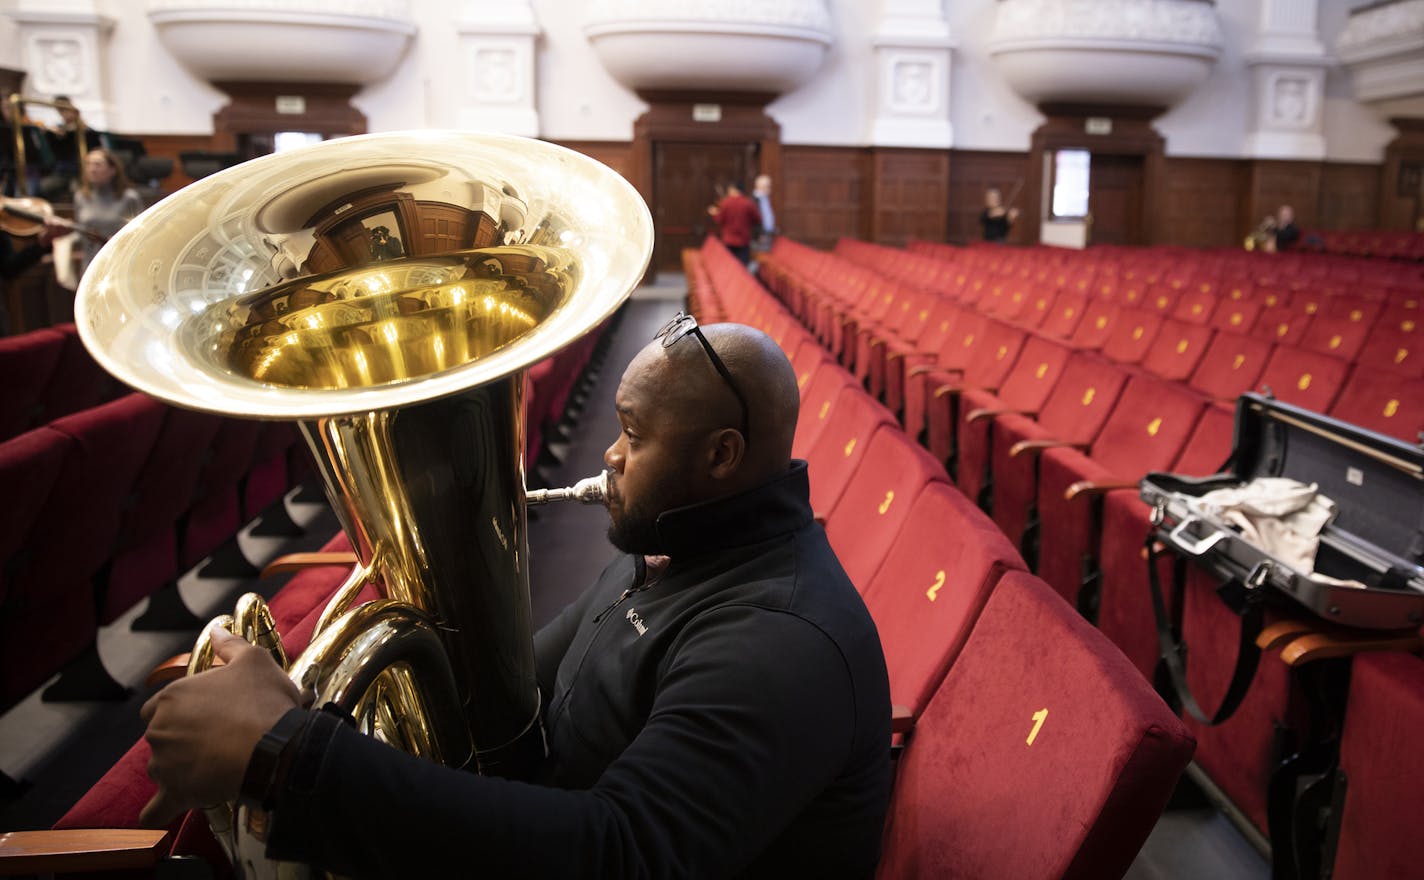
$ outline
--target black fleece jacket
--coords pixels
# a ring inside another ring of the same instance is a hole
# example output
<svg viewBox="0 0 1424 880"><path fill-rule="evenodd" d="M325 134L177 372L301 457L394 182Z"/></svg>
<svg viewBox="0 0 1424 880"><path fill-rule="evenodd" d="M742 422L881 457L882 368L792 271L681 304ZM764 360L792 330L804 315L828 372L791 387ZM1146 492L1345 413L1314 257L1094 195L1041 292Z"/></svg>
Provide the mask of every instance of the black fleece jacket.
<svg viewBox="0 0 1424 880"><path fill-rule="evenodd" d="M539 785L477 776L410 757L364 737L325 714L309 729L273 815L268 853L356 876L604 877L870 877L874 870L890 786L890 705L884 660L875 626L810 513L805 463L797 462L781 477L742 495L664 513L657 525L673 563L653 585L643 585L641 560L620 555L589 590L535 637L549 754Z"/></svg>

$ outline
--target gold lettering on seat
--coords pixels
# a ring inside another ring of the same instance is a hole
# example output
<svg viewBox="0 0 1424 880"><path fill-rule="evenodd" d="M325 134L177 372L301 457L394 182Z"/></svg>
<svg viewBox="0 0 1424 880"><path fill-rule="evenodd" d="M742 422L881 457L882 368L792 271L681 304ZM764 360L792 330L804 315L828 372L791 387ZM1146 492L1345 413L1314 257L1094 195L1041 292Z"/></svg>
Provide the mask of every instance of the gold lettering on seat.
<svg viewBox="0 0 1424 880"><path fill-rule="evenodd" d="M894 490L887 490L884 500L878 505L878 513L883 516L890 508L895 496Z"/></svg>
<svg viewBox="0 0 1424 880"><path fill-rule="evenodd" d="M831 403L830 399L823 402L818 414L818 420L824 420L828 412Z"/></svg>
<svg viewBox="0 0 1424 880"><path fill-rule="evenodd" d="M939 328L940 332L946 332L948 328L949 324L949 320L945 320L941 322L941 323Z"/></svg>
<svg viewBox="0 0 1424 880"><path fill-rule="evenodd" d="M1234 326L1238 326L1242 324L1244 319L1242 313L1238 312L1233 312L1230 317L1230 323Z"/></svg>
<svg viewBox="0 0 1424 880"><path fill-rule="evenodd" d="M1274 294L1269 294L1265 299L1266 305L1272 307L1276 305L1278 301L1278 297Z"/></svg>
<svg viewBox="0 0 1424 880"><path fill-rule="evenodd" d="M1350 320L1357 323L1361 321L1363 317L1362 310L1357 309L1350 311L1349 318Z"/></svg>
<svg viewBox="0 0 1424 880"><path fill-rule="evenodd" d="M1109 319L1106 316L1100 315L1095 322L1095 327L1100 330L1106 328Z"/></svg>
<svg viewBox="0 0 1424 880"><path fill-rule="evenodd" d="M938 570L936 574L934 582L931 587L927 590L926 594L931 602L936 600L938 591L944 586L946 575L945 570Z"/></svg>
<svg viewBox="0 0 1424 880"><path fill-rule="evenodd" d="M1035 376L1036 379L1043 379L1047 372L1049 366L1045 361L1036 367Z"/></svg>
<svg viewBox="0 0 1424 880"><path fill-rule="evenodd" d="M1003 360L1006 356L1008 352L1008 348L1007 345L1001 345L997 351L996 356L996 360Z"/></svg>
<svg viewBox="0 0 1424 880"><path fill-rule="evenodd" d="M798 379L798 384L797 382L799 388L804 388L804 387L809 379L809 372L803 372Z"/></svg>
<svg viewBox="0 0 1424 880"><path fill-rule="evenodd" d="M1040 298L1036 303L1036 309L1039 311L1046 311L1046 299Z"/></svg>
<svg viewBox="0 0 1424 880"><path fill-rule="evenodd" d="M1242 354L1238 354L1234 356L1232 367L1233 371L1238 369L1245 363L1245 356Z"/></svg>
<svg viewBox="0 0 1424 880"><path fill-rule="evenodd" d="M975 334L971 333L965 336L963 343L963 347L970 347L973 345L975 338Z"/></svg>
<svg viewBox="0 0 1424 880"><path fill-rule="evenodd" d="M1162 422L1162 417L1156 417L1147 425L1147 432L1150 437L1155 437L1159 432Z"/></svg>
<svg viewBox="0 0 1424 880"><path fill-rule="evenodd" d="M1394 362L1398 364L1402 363L1407 357L1409 352L1407 348L1400 347L1397 351L1394 358Z"/></svg>
<svg viewBox="0 0 1424 880"><path fill-rule="evenodd" d="M1185 353L1189 347L1189 339L1184 338L1179 340L1175 348L1176 353L1180 355Z"/></svg>
<svg viewBox="0 0 1424 880"><path fill-rule="evenodd" d="M1337 334L1331 337L1328 345L1330 349L1335 349L1339 347L1342 342L1342 337Z"/></svg>
<svg viewBox="0 0 1424 880"><path fill-rule="evenodd" d="M1411 319L1406 319L1400 323L1400 328L1405 332L1413 332L1416 326L1415 321Z"/></svg>
<svg viewBox="0 0 1424 880"><path fill-rule="evenodd" d="M1200 285L1200 291L1203 293L1211 293L1211 287L1210 283L1205 283L1205 282Z"/></svg>
<svg viewBox="0 0 1424 880"><path fill-rule="evenodd" d="M1087 406L1091 405L1095 397L1095 387L1089 387L1085 392L1082 398L1082 405Z"/></svg>
<svg viewBox="0 0 1424 880"><path fill-rule="evenodd" d="M1243 295L1243 291L1239 288L1236 288L1231 291L1230 297L1234 300L1238 300L1242 299Z"/></svg>
<svg viewBox="0 0 1424 880"><path fill-rule="evenodd" d="M1191 312L1194 316L1198 316L1202 314L1203 309L1203 305L1201 303L1197 303L1192 306Z"/></svg>
<svg viewBox="0 0 1424 880"><path fill-rule="evenodd" d="M1034 722L1034 724L1026 740L1026 745L1031 746L1034 742L1048 714L1048 709L1044 708L1035 712L1031 717Z"/></svg>
<svg viewBox="0 0 1424 880"><path fill-rule="evenodd" d="M1396 399L1390 399L1385 406L1383 412L1384 416L1388 418L1394 416L1398 412L1399 406L1399 401Z"/></svg>
<svg viewBox="0 0 1424 880"><path fill-rule="evenodd" d="M1290 328L1288 323L1282 322L1284 323L1279 324L1276 330L1276 334L1278 337L1282 337L1286 336Z"/></svg>
<svg viewBox="0 0 1424 880"><path fill-rule="evenodd" d="M849 457L856 445L857 438L853 437L847 442L844 448L844 456Z"/></svg>
<svg viewBox="0 0 1424 880"><path fill-rule="evenodd" d="M922 309L918 315L918 319L920 323L924 323L927 319L929 312L927 309Z"/></svg>
<svg viewBox="0 0 1424 880"><path fill-rule="evenodd" d="M1145 331L1143 326L1140 325L1135 327L1132 333L1132 339L1136 341L1140 340L1144 334Z"/></svg>
<svg viewBox="0 0 1424 880"><path fill-rule="evenodd" d="M1071 306L1064 309L1064 319L1071 319L1075 313L1075 309Z"/></svg>
<svg viewBox="0 0 1424 880"><path fill-rule="evenodd" d="M1310 302L1306 304L1305 309L1306 314L1313 315L1318 311L1318 303L1314 302Z"/></svg>
<svg viewBox="0 0 1424 880"><path fill-rule="evenodd" d="M1313 377L1308 373L1303 373L1300 377L1297 383L1298 389L1305 390L1310 386Z"/></svg>
<svg viewBox="0 0 1424 880"><path fill-rule="evenodd" d="M1156 302L1157 307L1164 311L1168 304L1168 299L1164 294L1163 296L1159 296Z"/></svg>

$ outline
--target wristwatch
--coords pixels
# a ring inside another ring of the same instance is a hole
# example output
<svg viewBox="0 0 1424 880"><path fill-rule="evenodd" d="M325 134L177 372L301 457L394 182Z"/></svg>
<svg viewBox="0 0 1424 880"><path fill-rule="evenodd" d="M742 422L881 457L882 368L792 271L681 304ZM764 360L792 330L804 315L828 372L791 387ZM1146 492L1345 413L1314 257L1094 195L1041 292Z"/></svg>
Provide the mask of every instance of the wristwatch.
<svg viewBox="0 0 1424 880"><path fill-rule="evenodd" d="M284 762L291 760L290 749L298 740L298 736L311 718L311 712L293 710L287 712L259 740L250 758L239 790L238 801L252 808L270 810L274 805Z"/></svg>

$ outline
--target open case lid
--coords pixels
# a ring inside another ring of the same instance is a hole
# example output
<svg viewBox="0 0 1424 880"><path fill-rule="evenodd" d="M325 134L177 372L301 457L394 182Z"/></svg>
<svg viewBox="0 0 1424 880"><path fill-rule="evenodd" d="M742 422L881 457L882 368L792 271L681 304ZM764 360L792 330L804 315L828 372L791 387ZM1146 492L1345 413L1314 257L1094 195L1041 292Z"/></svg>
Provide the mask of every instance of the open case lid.
<svg viewBox="0 0 1424 880"><path fill-rule="evenodd" d="M1424 450L1392 438L1254 393L1244 394L1237 401L1232 455L1228 468L1242 481L1262 477L1283 477L1317 485L1320 492L1337 503L1338 514L1331 528L1351 534L1415 565L1424 564Z"/></svg>

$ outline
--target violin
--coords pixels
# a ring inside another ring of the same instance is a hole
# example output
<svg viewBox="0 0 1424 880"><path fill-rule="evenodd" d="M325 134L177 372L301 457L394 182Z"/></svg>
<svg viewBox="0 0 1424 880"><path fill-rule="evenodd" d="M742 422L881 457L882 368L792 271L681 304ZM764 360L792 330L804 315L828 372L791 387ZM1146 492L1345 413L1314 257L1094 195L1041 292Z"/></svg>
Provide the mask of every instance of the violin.
<svg viewBox="0 0 1424 880"><path fill-rule="evenodd" d="M101 243L107 241L108 236L70 220L54 214L52 205L46 200L34 197L4 197L0 202L0 230L16 237L31 237L39 234L48 225L59 226Z"/></svg>

